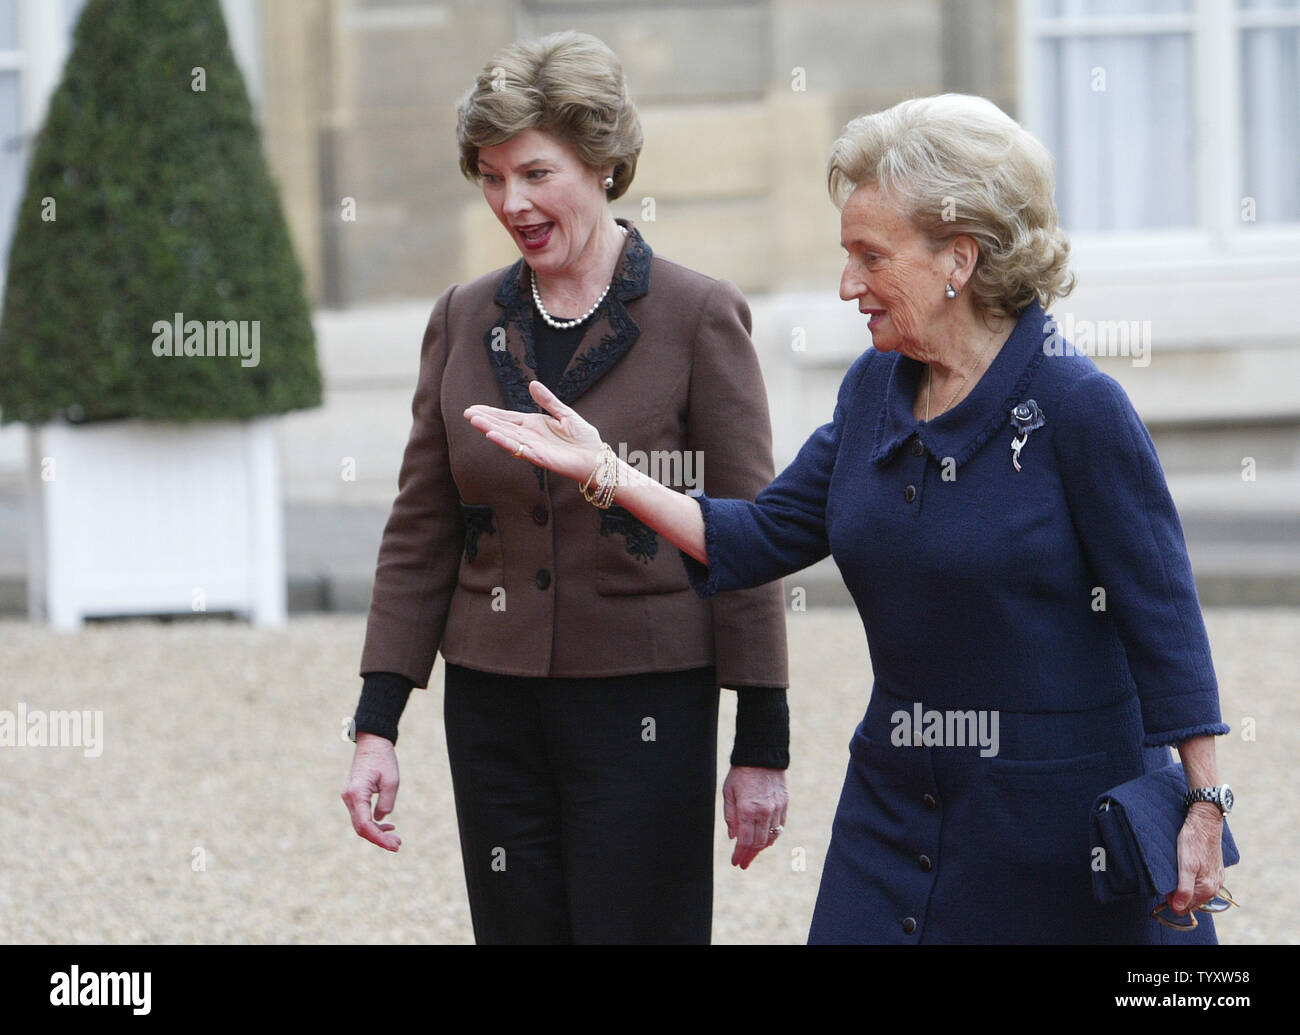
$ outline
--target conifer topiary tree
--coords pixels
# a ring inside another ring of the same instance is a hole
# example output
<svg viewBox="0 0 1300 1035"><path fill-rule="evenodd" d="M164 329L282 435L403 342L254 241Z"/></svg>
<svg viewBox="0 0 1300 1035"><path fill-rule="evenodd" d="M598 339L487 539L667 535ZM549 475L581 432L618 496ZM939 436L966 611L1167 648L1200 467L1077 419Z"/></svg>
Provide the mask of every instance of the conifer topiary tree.
<svg viewBox="0 0 1300 1035"><path fill-rule="evenodd" d="M89 0L77 26L70 56L35 146L9 256L0 330L0 423L135 418L176 421L244 419L319 405L322 393L309 309L279 200L262 152L243 81L231 51L218 0Z"/></svg>

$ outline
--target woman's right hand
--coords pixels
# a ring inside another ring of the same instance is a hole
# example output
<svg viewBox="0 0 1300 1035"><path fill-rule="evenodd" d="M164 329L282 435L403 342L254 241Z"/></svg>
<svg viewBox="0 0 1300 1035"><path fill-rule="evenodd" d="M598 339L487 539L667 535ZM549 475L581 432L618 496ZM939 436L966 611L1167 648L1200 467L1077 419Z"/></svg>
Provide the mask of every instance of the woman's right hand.
<svg viewBox="0 0 1300 1035"><path fill-rule="evenodd" d="M401 843L393 824L378 822L393 811L399 783L399 774L394 744L386 738L374 734L359 732L356 736L356 744L351 771L341 796L349 811L355 831L360 836L392 852L397 851ZM371 817L371 800L376 793L379 797Z"/></svg>
<svg viewBox="0 0 1300 1035"><path fill-rule="evenodd" d="M592 473L602 450L602 440L597 430L537 380L529 384L530 395L550 415L506 410L480 404L469 407L463 415L473 426L504 451L579 482L585 481Z"/></svg>

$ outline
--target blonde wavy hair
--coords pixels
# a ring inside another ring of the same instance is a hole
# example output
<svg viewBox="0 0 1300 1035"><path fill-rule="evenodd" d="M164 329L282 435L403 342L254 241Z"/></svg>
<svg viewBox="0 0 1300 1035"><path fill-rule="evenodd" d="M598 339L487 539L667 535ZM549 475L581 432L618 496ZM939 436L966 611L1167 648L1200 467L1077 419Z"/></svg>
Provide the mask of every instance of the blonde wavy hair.
<svg viewBox="0 0 1300 1035"><path fill-rule="evenodd" d="M600 39L584 33L568 31L516 42L502 50L484 67L458 107L457 134L460 170L472 182L479 183L478 148L496 146L530 127L554 135L572 148L585 165L594 169L613 164L613 185L605 191L609 201L622 196L631 184L642 145L642 130L618 58Z"/></svg>
<svg viewBox="0 0 1300 1035"><path fill-rule="evenodd" d="M828 192L840 209L860 184L877 185L930 241L936 251L957 235L968 235L978 243L979 256L968 288L977 309L989 314L1017 315L1035 298L1044 309L1073 290L1075 278L1068 268L1069 240L1058 224L1054 199L1055 162L1045 146L987 99L958 93L907 100L889 109L851 120L833 145L828 162Z"/></svg>

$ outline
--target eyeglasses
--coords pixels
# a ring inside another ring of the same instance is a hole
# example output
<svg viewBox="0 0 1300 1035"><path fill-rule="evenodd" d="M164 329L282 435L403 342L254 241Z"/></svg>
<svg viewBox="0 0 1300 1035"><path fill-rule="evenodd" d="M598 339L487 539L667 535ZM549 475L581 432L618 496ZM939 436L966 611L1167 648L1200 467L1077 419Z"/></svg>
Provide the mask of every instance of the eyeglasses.
<svg viewBox="0 0 1300 1035"><path fill-rule="evenodd" d="M1217 894L1207 902L1184 914L1177 914L1167 902L1162 902L1151 912L1151 917L1170 929L1186 932L1196 929L1198 925L1195 913L1199 911L1214 914L1220 914L1232 907L1240 907L1232 898L1229 889L1221 888Z"/></svg>

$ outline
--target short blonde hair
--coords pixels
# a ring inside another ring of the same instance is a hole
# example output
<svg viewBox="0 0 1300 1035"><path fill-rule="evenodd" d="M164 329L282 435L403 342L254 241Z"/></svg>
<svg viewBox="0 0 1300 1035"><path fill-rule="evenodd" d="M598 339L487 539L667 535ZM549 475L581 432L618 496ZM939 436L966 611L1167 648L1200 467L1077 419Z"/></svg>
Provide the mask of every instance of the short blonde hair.
<svg viewBox="0 0 1300 1035"><path fill-rule="evenodd" d="M618 58L602 41L588 34L566 31L514 43L500 52L485 66L458 107L457 135L462 173L473 182L479 183L478 148L496 146L530 127L552 134L566 143L590 169L613 164L613 186L605 190L609 200L622 196L631 184L642 145L642 131Z"/></svg>
<svg viewBox="0 0 1300 1035"><path fill-rule="evenodd" d="M1055 163L1046 147L990 101L969 95L947 94L904 101L891 108L850 121L832 147L828 163L828 188L832 201L841 209L859 184L877 185L937 248L959 235L970 235L979 245L979 258L969 286L975 307L987 313L1017 315L1036 298L1044 309L1073 290L1074 278L1068 269L1069 240L1058 224L1053 196Z"/></svg>

